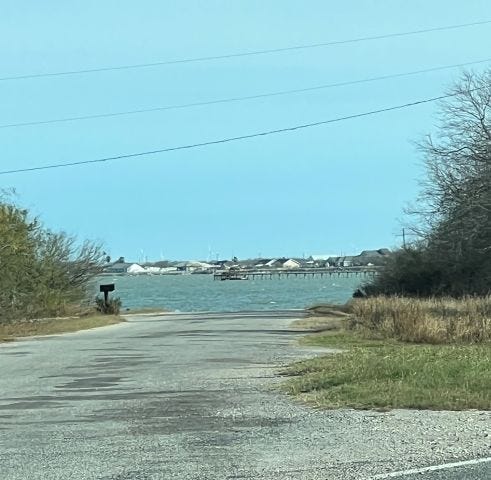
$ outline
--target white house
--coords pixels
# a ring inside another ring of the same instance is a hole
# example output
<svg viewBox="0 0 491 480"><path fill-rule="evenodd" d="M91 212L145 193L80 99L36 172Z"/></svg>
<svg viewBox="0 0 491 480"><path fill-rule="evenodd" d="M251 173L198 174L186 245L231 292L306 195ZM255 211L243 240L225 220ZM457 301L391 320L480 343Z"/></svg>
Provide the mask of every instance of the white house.
<svg viewBox="0 0 491 480"><path fill-rule="evenodd" d="M182 262L176 265L178 271L189 272L203 271L210 270L215 268L215 266L204 262L194 261L188 261L186 262Z"/></svg>
<svg viewBox="0 0 491 480"><path fill-rule="evenodd" d="M144 268L137 264L133 263L122 262L118 261L113 264L109 265L104 268L104 272L114 274L140 274L146 272Z"/></svg>
<svg viewBox="0 0 491 480"><path fill-rule="evenodd" d="M301 267L301 266L300 262L294 259L289 259L283 263L282 268L289 269L296 269Z"/></svg>
<svg viewBox="0 0 491 480"><path fill-rule="evenodd" d="M328 259L334 257L337 255L327 254L318 254L314 255L310 255L312 256L308 259L314 260L312 261L316 262L320 262L325 261L323 262L330 260Z"/></svg>
<svg viewBox="0 0 491 480"><path fill-rule="evenodd" d="M161 274L165 274L174 272L178 271L176 267L157 267L151 266L149 267L145 267L146 271L150 274L158 275Z"/></svg>

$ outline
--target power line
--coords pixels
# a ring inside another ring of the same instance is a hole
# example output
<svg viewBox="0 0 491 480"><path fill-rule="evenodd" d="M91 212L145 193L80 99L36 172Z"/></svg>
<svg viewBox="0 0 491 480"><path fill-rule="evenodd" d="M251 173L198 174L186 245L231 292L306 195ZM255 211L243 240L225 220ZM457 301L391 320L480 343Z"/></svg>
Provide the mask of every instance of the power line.
<svg viewBox="0 0 491 480"><path fill-rule="evenodd" d="M102 67L63 71L42 73L24 74L16 74L0 77L0 81L8 81L49 77L64 76L97 73L102 72L155 67L188 63L201 62L262 55L324 47L357 43L366 41L370 41L429 33L490 24L491 19L481 21L422 29L371 36L317 43L277 48L235 53L222 55L217 55L160 61L149 63L144 63Z"/></svg>
<svg viewBox="0 0 491 480"><path fill-rule="evenodd" d="M0 124L0 129L23 127L80 121L95 119L116 117L170 110L229 103L286 95L316 91L326 89L378 81L409 76L455 68L460 68L468 66L491 62L491 57L487 59L457 64L448 65L412 71L365 78L361 79L320 85L304 88L278 91L246 96L225 98L206 101L172 105L143 109L139 109L108 113L93 114L52 119L4 124Z"/></svg>
<svg viewBox="0 0 491 480"><path fill-rule="evenodd" d="M265 131L244 135L220 139L204 142L171 147L167 147L153 150L96 159L55 164L10 170L0 171L0 175L29 172L68 167L101 163L145 156L161 153L198 148L206 146L221 144L250 139L259 137L288 132L354 119L402 109L441 100L459 95L459 93L454 93L420 100L412 102L356 114L315 122L309 123L278 129ZM475 91L481 88L476 88L468 91Z"/></svg>

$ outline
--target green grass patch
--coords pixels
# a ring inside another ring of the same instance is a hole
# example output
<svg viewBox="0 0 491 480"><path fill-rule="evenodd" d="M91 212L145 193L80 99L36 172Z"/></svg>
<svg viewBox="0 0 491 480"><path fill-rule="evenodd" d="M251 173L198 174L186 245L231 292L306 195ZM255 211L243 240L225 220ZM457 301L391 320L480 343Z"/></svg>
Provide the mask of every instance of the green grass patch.
<svg viewBox="0 0 491 480"><path fill-rule="evenodd" d="M448 410L474 409L491 410L491 344L437 345L408 344L386 339L380 340L367 339L355 332L339 331L306 336L302 340L302 344L342 348L342 352L297 363L288 368L285 373L293 376L285 385L286 391L297 396L313 405L326 408L386 409L401 408Z"/></svg>
<svg viewBox="0 0 491 480"><path fill-rule="evenodd" d="M30 321L15 322L4 324L0 324L0 342L14 341L18 337L25 337L41 335L59 334L117 324L123 321L120 317L107 315L92 315L89 316L52 319L45 319Z"/></svg>
<svg viewBox="0 0 491 480"><path fill-rule="evenodd" d="M324 331L308 335L302 338L299 342L303 345L310 346L319 346L329 348L335 347L336 348L363 347L367 348L391 345L401 345L401 343L395 340L389 339L382 339L366 338L357 332L341 329L330 331Z"/></svg>

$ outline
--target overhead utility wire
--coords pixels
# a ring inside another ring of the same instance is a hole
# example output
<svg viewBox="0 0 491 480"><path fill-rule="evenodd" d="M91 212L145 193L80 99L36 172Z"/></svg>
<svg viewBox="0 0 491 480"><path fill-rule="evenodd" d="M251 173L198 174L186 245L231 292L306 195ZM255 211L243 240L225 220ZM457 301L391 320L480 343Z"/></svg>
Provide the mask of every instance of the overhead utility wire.
<svg viewBox="0 0 491 480"><path fill-rule="evenodd" d="M491 24L491 19L469 23L458 24L401 32L339 40L318 43L298 45L294 46L243 52L221 55L215 55L153 62L149 63L132 64L94 68L43 73L23 74L17 74L0 77L0 81L18 80L72 75L87 74L109 71L113 71L144 68L148 68L171 65L227 59L295 51L316 48L357 43L365 41L370 41L428 33Z"/></svg>
<svg viewBox="0 0 491 480"><path fill-rule="evenodd" d="M117 112L85 115L44 120L4 124L0 124L0 129L62 123L112 117L124 116L177 109L181 109L218 104L222 104L285 95L315 91L332 88L378 81L450 69L491 62L491 57L483 60L430 68L413 71L366 78L362 79L334 83L314 86L305 88L279 91L239 97L235 97L182 104L170 105L145 109L140 109Z"/></svg>
<svg viewBox="0 0 491 480"><path fill-rule="evenodd" d="M147 151L88 160L54 164L25 168L0 171L0 175L29 172L83 165L95 164L145 156L162 153L198 148L206 146L221 144L249 139L276 134L283 133L349 120L402 109L436 101L441 100L459 95L461 93L454 93L420 100L408 103L384 108L336 118L278 129L265 131L244 135L191 144L172 147L168 147ZM469 92L480 90L481 88L470 89Z"/></svg>

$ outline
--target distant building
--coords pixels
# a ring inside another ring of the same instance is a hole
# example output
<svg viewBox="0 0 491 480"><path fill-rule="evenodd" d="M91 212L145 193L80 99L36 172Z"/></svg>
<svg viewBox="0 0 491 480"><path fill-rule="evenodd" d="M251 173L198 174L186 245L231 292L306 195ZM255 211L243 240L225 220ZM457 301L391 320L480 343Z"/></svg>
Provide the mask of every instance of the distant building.
<svg viewBox="0 0 491 480"><path fill-rule="evenodd" d="M354 265L354 256L343 256L345 257L341 257L339 263L341 267L350 267Z"/></svg>
<svg viewBox="0 0 491 480"><path fill-rule="evenodd" d="M162 267L154 266L146 266L145 268L146 272L153 275L157 275L173 273L177 272L177 268L173 266Z"/></svg>
<svg viewBox="0 0 491 480"><path fill-rule="evenodd" d="M194 273L195 272L201 272L210 271L216 269L216 265L212 265L204 262L194 261L189 261L187 262L182 262L177 264L176 267L177 271L184 272Z"/></svg>
<svg viewBox="0 0 491 480"><path fill-rule="evenodd" d="M329 254L318 254L316 255L311 255L308 259L308 261L321 262L329 261L327 260L335 255Z"/></svg>
<svg viewBox="0 0 491 480"><path fill-rule="evenodd" d="M263 267L268 268L275 268L275 265L278 261L278 259L264 259L261 263L260 265Z"/></svg>
<svg viewBox="0 0 491 480"><path fill-rule="evenodd" d="M335 267L350 267L354 265L354 256L341 256L337 257L330 257L327 261L328 266Z"/></svg>
<svg viewBox="0 0 491 480"><path fill-rule="evenodd" d="M364 250L356 257L357 265L369 265L380 266L384 265L388 257L391 253L389 249L384 248L376 250Z"/></svg>
<svg viewBox="0 0 491 480"><path fill-rule="evenodd" d="M285 269L289 269L300 268L302 264L298 260L290 258L290 259L284 257L284 258L265 260L255 265L257 269L258 268L264 268Z"/></svg>
<svg viewBox="0 0 491 480"><path fill-rule="evenodd" d="M257 259L257 260L254 265L255 268L263 268L267 266L271 261L276 261L273 259L274 260L268 259Z"/></svg>
<svg viewBox="0 0 491 480"><path fill-rule="evenodd" d="M298 261L294 259L288 259L283 263L282 268L289 269L296 269L301 267L301 263Z"/></svg>
<svg viewBox="0 0 491 480"><path fill-rule="evenodd" d="M145 269L139 265L134 263L130 263L118 261L103 268L105 273L120 274L127 274L141 273L141 270L145 271Z"/></svg>
<svg viewBox="0 0 491 480"><path fill-rule="evenodd" d="M391 254L390 250L383 248L385 249L373 250L366 250L355 256L347 256L329 257L327 261L328 265L334 267L368 266L382 266Z"/></svg>

